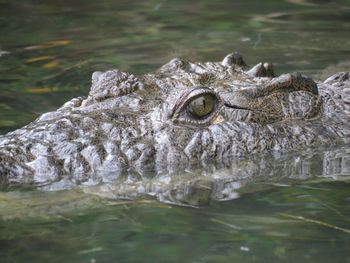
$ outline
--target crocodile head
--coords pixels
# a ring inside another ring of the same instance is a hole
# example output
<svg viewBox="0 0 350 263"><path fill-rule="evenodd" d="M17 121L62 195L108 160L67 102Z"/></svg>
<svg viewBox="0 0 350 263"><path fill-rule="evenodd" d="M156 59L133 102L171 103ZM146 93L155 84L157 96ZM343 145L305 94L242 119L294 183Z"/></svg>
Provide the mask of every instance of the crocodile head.
<svg viewBox="0 0 350 263"><path fill-rule="evenodd" d="M117 70L93 73L91 89L87 97L76 98L68 102L56 111L44 114L32 123L18 130L3 136L0 142L1 159L0 174L8 182L47 184L68 177L75 184L90 181L112 181L119 175L126 171L142 174L147 171L160 172L165 171L169 172L199 164L205 167L209 162L217 164L228 163L232 157L271 151L283 151L303 148L307 146L349 141L350 129L347 124L349 120L349 106L346 101L350 96L346 91L349 87L349 73L340 73L323 83L317 83L302 74L283 74L275 78L272 65L268 63L260 63L250 69L237 52L224 57L223 62L193 63L176 57L153 74L147 74L137 77L131 74Z"/></svg>

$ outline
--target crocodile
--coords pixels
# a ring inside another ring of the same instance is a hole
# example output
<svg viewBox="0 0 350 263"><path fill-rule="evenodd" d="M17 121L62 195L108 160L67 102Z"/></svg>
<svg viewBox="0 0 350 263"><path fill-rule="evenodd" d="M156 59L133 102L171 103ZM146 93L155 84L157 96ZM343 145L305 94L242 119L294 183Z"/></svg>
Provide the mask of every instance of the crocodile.
<svg viewBox="0 0 350 263"><path fill-rule="evenodd" d="M114 182L120 175L133 173L141 176L166 172L170 174L182 169L200 166L204 167L210 163L218 165L228 163L234 158L241 158L255 154L288 152L323 145L345 144L350 142L350 72L340 72L319 83L301 73L275 75L273 65L266 62L249 67L239 53L235 52L227 55L221 62L192 62L186 59L174 58L154 72L138 76L115 69L102 72L97 71L92 74L92 84L88 96L75 98L67 102L57 110L43 114L31 123L17 130L0 136L0 185L33 185L38 186L49 185L63 180L69 181L71 185L91 185Z"/></svg>

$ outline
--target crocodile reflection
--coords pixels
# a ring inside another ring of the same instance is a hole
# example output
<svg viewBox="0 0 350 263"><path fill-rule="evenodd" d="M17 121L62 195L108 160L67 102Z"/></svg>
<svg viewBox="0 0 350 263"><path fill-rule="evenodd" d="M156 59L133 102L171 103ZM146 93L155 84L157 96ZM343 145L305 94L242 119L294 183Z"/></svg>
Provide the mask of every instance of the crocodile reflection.
<svg viewBox="0 0 350 263"><path fill-rule="evenodd" d="M288 186L311 180L341 180L350 181L350 148L346 147L342 147L329 150L322 149L306 150L300 153L287 154L276 156L252 156L251 158L237 159L231 162L225 167L218 167L214 164L208 165L205 169L193 170L189 170L180 174L173 175L165 174L143 179L127 177L115 184L109 184L97 187L84 189L88 193L94 194L107 199L136 199L148 197L156 198L159 201L178 205L193 206L200 206L207 205L213 201L220 201L231 200L239 197L242 192L249 192L274 187L277 185L284 186ZM55 187L55 184L49 187Z"/></svg>

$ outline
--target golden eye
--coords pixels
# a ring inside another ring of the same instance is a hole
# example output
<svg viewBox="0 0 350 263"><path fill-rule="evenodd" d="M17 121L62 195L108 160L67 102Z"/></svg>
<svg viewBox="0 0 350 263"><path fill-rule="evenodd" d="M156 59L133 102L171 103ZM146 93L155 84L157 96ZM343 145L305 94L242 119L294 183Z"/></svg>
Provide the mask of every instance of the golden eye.
<svg viewBox="0 0 350 263"><path fill-rule="evenodd" d="M195 97L188 103L187 108L188 113L192 115L193 117L198 118L204 118L211 114L214 110L217 103L217 98L211 94L203 94L196 97Z"/></svg>

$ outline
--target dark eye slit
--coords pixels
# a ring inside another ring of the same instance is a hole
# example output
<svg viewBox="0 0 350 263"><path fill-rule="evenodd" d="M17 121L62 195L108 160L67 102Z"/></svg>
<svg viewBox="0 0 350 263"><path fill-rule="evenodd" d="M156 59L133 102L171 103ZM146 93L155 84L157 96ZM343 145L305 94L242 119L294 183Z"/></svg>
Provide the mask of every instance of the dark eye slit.
<svg viewBox="0 0 350 263"><path fill-rule="evenodd" d="M229 108L240 110L246 110L254 112L254 111L256 112L260 112L266 114L267 114L266 112L261 110L248 108L247 107L243 107L239 106L226 103L224 103L225 106ZM276 114L274 114L268 113L272 116L279 116Z"/></svg>

